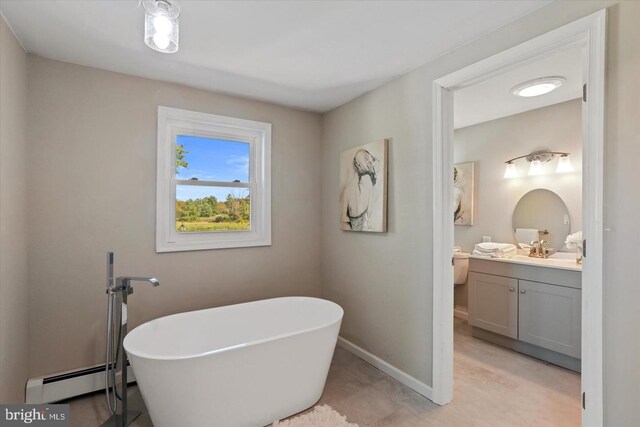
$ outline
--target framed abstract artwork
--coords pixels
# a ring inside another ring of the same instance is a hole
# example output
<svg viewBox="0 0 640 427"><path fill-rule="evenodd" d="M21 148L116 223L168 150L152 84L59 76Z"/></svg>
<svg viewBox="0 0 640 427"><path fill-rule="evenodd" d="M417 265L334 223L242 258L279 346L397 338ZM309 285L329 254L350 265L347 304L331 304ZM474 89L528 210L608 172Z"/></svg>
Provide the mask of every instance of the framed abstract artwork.
<svg viewBox="0 0 640 427"><path fill-rule="evenodd" d="M340 229L349 231L372 232L387 232L387 172L388 140L385 139L359 146L343 151L340 157Z"/></svg>
<svg viewBox="0 0 640 427"><path fill-rule="evenodd" d="M474 187L474 176L475 162L468 162L454 165L454 199L453 216L455 225L464 225L469 226L473 225L475 188Z"/></svg>

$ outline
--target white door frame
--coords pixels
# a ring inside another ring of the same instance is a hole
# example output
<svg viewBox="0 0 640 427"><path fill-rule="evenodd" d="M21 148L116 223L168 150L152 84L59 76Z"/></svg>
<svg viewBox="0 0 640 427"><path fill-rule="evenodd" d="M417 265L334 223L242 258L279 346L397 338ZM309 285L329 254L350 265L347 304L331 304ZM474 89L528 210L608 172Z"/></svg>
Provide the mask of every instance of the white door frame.
<svg viewBox="0 0 640 427"><path fill-rule="evenodd" d="M599 11L443 77L433 82L433 261L433 353L432 357L433 387L432 401L442 405L452 402L453 396L453 271L451 257L454 244L454 228L452 215L453 195L453 91L473 84L559 48L581 41L587 45L583 79L587 87L587 102L583 104L582 124L583 146L583 233L588 244L583 264L582 285L582 390L586 395L586 407L582 413L582 426L603 426L603 339L602 335L603 313L603 168L606 9Z"/></svg>

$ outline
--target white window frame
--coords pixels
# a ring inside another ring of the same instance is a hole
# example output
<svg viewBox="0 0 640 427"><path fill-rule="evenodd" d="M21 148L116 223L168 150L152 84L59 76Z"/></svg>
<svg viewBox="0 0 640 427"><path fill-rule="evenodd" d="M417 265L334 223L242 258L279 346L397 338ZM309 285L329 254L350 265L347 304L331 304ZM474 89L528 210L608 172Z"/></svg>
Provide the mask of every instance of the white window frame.
<svg viewBox="0 0 640 427"><path fill-rule="evenodd" d="M217 249L262 246L271 245L271 123L266 123L160 106L158 110L157 149L157 196L156 219L156 252L164 252ZM250 230L246 231L195 232L183 233L176 231L176 185L195 185L199 186L248 188L251 192L251 201ZM175 150L177 135L190 135L241 142L250 144L249 183L182 180L177 178L175 171Z"/></svg>

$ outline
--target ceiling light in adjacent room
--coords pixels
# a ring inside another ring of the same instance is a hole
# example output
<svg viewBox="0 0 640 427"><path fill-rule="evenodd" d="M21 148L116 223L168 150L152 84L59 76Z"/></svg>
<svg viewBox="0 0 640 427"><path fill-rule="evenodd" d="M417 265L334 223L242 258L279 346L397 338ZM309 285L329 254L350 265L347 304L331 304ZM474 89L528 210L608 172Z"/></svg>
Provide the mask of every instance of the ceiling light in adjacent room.
<svg viewBox="0 0 640 427"><path fill-rule="evenodd" d="M144 0L142 4L145 10L145 33L144 40L146 45L152 49L164 53L174 53L178 50L179 36L179 24L178 20L180 12L176 5L166 0Z"/></svg>
<svg viewBox="0 0 640 427"><path fill-rule="evenodd" d="M551 77L546 77L528 81L521 84L515 87L511 90L512 94L521 97L533 97L542 95L550 92L561 86L566 80L564 77L556 76Z"/></svg>

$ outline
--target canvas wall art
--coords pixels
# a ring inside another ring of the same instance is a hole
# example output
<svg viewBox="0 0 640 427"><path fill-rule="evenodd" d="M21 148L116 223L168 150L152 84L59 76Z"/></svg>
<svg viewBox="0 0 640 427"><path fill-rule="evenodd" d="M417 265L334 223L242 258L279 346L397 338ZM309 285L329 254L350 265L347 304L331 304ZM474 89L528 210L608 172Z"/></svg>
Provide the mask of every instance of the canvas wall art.
<svg viewBox="0 0 640 427"><path fill-rule="evenodd" d="M468 226L473 225L474 203L474 170L475 162L468 162L454 165L454 225L464 225Z"/></svg>
<svg viewBox="0 0 640 427"><path fill-rule="evenodd" d="M387 139L359 146L342 152L340 158L340 226L341 230L368 232L387 232L387 164L388 142Z"/></svg>

